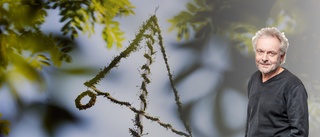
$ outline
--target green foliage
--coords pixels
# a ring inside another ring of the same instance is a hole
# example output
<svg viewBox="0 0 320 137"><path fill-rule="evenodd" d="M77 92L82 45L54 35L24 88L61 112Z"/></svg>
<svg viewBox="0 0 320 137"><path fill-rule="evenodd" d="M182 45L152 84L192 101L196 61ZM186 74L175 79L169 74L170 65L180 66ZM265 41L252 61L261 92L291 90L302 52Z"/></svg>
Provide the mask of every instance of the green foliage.
<svg viewBox="0 0 320 137"><path fill-rule="evenodd" d="M169 21L172 25L170 29L169 30L171 31L175 29L177 29L177 36L178 40L186 39L188 40L190 36L191 31L190 29L191 27L194 31L198 31L210 23L210 21L207 17L200 15L202 16L198 16L199 14L200 13L207 12L211 10L210 7L207 6L205 2L205 0L195 0L187 4L187 11L183 11L171 19L169 19Z"/></svg>
<svg viewBox="0 0 320 137"><path fill-rule="evenodd" d="M285 17L288 17L289 13L281 12L281 8L275 6L272 10L272 15L267 14L269 9L265 8L260 11L264 13L260 16L254 12L256 12L254 8L258 5L269 5L276 2L272 1L250 1L246 0L242 1L228 0L223 1L219 0L193 0L186 4L187 9L174 16L173 18L169 19L171 26L170 30L177 30L177 37L179 41L183 39L188 40L191 34L197 39L202 38L208 38L213 35L217 35L225 37L230 39L232 45L246 52L252 53L251 38L254 34L260 27L259 24L264 24L260 26L265 26L266 20L271 19L276 21L269 25L273 26L286 25L286 29L290 28L294 24L294 20L289 20ZM286 32L290 32L293 30L286 30ZM284 3L279 1L278 3Z"/></svg>
<svg viewBox="0 0 320 137"><path fill-rule="evenodd" d="M0 2L0 52L0 63L1 67L0 86L7 82L9 86L14 92L14 82L20 78L20 76L44 86L43 79L40 70L45 66L55 65L56 66L61 66L62 62L72 62L71 58L68 54L72 48L71 46L72 42L71 40L56 36L44 34L40 29L40 26L44 23L47 12L48 5L42 1L36 0L5 0Z"/></svg>
<svg viewBox="0 0 320 137"><path fill-rule="evenodd" d="M1 119L2 115L0 112L0 136L3 135L8 135L10 131L10 122L7 120L3 120Z"/></svg>
<svg viewBox="0 0 320 137"><path fill-rule="evenodd" d="M53 1L49 1L49 3L53 9L60 8L60 14L62 17L59 22L65 22L65 24L61 30L64 35L70 35L72 39L77 38L79 31L82 32L91 34L94 33L94 28L95 24L100 24L104 26L104 28L102 32L102 36L107 43L107 47L111 48L114 43L119 47L121 47L123 39L124 41L123 33L120 29L118 22L114 20L115 17L132 15L131 14L135 13L131 10L134 8L128 0L110 0L106 1L98 0L65 0Z"/></svg>
<svg viewBox="0 0 320 137"><path fill-rule="evenodd" d="M134 129L130 128L129 129L131 136L138 137L143 136L143 126L141 122L141 118L142 116L152 121L157 122L161 126L165 128L170 130L175 133L182 136L191 137L191 128L187 121L182 118L182 104L180 100L179 94L174 85L172 76L164 46L160 28L158 24L157 18L154 14L142 25L140 29L138 34L136 34L135 38L129 46L111 61L111 62L108 66L103 68L95 77L88 81L83 84L95 92L88 90L80 94L75 100L75 104L78 109L81 110L89 108L93 106L95 102L97 96L101 95L108 99L112 102L119 105L128 107L131 110L136 114L134 121L135 127ZM151 63L152 65L154 52L153 45L157 43L160 46L162 55L165 62L169 78L170 83L174 93L175 99L178 109L180 116L188 133L186 133L179 131L174 128L169 124L160 121L160 119L149 115L145 113L148 105L147 101L148 93L147 89L147 85L151 82L149 78L150 70ZM130 54L140 49L141 44L144 40L145 44L148 50L144 55L146 62L140 69L144 72L141 74L142 80L139 98L141 102L140 109L137 109L128 102L119 100L113 97L107 92L103 92L97 89L95 85L99 83L102 79L106 77L109 72L119 64L122 58L126 58L130 56ZM89 96L90 100L87 104L81 104L81 99L85 97L85 96Z"/></svg>
<svg viewBox="0 0 320 137"><path fill-rule="evenodd" d="M30 80L35 80L40 83L44 80L41 79L40 71L43 67L52 65L60 67L63 62L72 62L72 58L69 54L73 48L73 39L77 37L79 32L88 33L91 35L94 31L95 24L100 24L104 26L102 37L106 40L108 49L110 48L115 44L119 47L121 47L121 42L124 40L123 33L120 29L119 24L114 18L133 14L132 8L134 8L128 0L109 0L108 2L99 0L15 0L2 0L0 3L0 56L1 74L0 86L10 77L12 77L7 74L18 73ZM65 23L61 30L64 35L70 35L70 39L43 33L40 28L45 21L49 9L59 9L61 18L60 22ZM26 69L19 69L21 68L28 68Z"/></svg>
<svg viewBox="0 0 320 137"><path fill-rule="evenodd" d="M43 69L47 67L59 67L64 63L71 63L72 59L70 53L75 47L74 39L77 38L80 33L89 34L89 36L94 33L96 25L103 26L102 36L106 42L108 48L112 48L114 44L119 48L124 38L119 23L114 19L117 17L128 16L134 14L132 9L134 8L129 0L110 0L106 1L100 0L0 0L0 88L6 84L18 105L19 108L25 105L22 98L17 90L17 82L26 81L39 86L41 91L44 90L45 84L42 73L44 73ZM57 34L54 35L50 32L43 32L40 27L45 23L49 10L58 10L60 13L60 21L63 25L61 31L63 35ZM6 134L10 130L5 130Z"/></svg>

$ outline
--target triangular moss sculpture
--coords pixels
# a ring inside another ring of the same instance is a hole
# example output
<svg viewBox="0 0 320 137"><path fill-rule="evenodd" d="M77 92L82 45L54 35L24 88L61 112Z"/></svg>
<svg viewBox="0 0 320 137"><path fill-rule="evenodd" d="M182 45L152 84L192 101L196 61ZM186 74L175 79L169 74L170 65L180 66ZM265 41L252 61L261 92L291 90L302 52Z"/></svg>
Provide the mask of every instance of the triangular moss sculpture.
<svg viewBox="0 0 320 137"><path fill-rule="evenodd" d="M138 33L135 38L129 46L111 61L111 62L108 66L103 68L95 77L88 81L83 84L92 90L83 91L75 100L75 104L78 109L81 110L89 108L93 106L96 100L96 96L102 96L108 99L112 102L120 105L125 106L131 110L136 114L134 122L136 129L129 129L132 136L135 137L140 137L144 135L143 130L143 126L141 120L142 116L152 121L156 122L163 127L169 129L173 132L179 135L188 137L192 137L191 128L187 121L182 117L182 104L177 90L174 85L173 80L164 46L163 43L163 39L161 35L161 31L158 22L157 18L154 14L142 25ZM160 46L161 51L166 67L171 87L172 87L175 98L176 105L177 105L181 120L182 120L187 132L187 133L177 130L167 123L162 122L159 118L151 116L146 113L147 103L146 99L148 95L148 92L146 86L150 81L148 77L150 73L150 66L153 61L153 57L151 57L155 54L153 46L157 41ZM144 40L147 46L148 51L144 56L147 61L141 68L143 72L141 75L143 79L141 86L141 92L139 96L141 103L140 109L133 107L129 102L121 101L113 97L107 92L103 92L97 89L95 85L109 73L111 69L116 67L123 58L129 57L130 53L134 52L139 50L140 42ZM81 104L81 99L86 96L90 97L88 104Z"/></svg>

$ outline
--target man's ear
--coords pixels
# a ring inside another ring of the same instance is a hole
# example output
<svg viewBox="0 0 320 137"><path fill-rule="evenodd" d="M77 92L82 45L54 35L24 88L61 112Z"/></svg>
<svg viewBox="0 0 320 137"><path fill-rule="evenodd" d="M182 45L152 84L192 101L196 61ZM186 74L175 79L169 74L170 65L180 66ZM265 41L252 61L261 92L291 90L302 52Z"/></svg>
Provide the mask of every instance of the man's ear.
<svg viewBox="0 0 320 137"><path fill-rule="evenodd" d="M286 51L284 54L280 55L280 59L282 63L283 62L285 58L286 54Z"/></svg>

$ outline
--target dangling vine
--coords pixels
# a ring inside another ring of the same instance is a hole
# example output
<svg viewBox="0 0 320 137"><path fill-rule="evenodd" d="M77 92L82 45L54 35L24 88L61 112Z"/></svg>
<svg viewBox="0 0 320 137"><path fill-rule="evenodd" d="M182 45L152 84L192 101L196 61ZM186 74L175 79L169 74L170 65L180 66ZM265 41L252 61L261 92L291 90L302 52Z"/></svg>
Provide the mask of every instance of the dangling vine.
<svg viewBox="0 0 320 137"><path fill-rule="evenodd" d="M191 128L188 122L183 118L182 113L182 105L179 94L177 90L174 85L173 78L168 62L167 56L165 50L163 43L163 39L161 35L161 31L158 22L157 17L153 14L147 21L143 23L140 29L138 34L136 34L135 38L129 46L111 61L111 62L108 66L103 68L95 77L88 81L83 84L92 90L83 91L75 100L75 104L78 109L81 110L89 108L93 106L96 100L96 96L102 96L108 99L112 102L121 106L125 106L135 113L134 124L135 128L129 128L130 133L134 137L140 137L144 135L143 130L142 118L144 117L149 120L156 122L161 126L167 129L169 129L173 132L179 135L188 137L192 137ZM148 95L147 84L151 83L149 76L151 71L150 66L153 62L153 56L155 53L153 47L157 42L160 47L167 71L171 87L173 91L175 98L176 105L177 105L180 118L183 122L187 133L180 131L176 129L170 124L162 122L159 118L149 115L145 113L148 105L147 100ZM138 50L141 45L140 42L145 40L146 52L143 57L146 58L146 63L140 68L142 71L141 76L143 80L141 84L139 98L141 102L140 109L135 108L128 102L119 100L113 97L107 92L101 91L95 87L110 71L118 65L122 58L126 58L130 56L130 54ZM81 99L87 95L90 99L87 104L81 104Z"/></svg>

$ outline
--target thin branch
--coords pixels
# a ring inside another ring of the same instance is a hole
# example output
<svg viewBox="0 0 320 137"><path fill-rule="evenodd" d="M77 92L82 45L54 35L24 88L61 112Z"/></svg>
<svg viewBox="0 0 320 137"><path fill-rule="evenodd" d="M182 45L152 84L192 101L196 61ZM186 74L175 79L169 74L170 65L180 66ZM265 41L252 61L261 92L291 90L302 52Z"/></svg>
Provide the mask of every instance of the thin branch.
<svg viewBox="0 0 320 137"><path fill-rule="evenodd" d="M159 35L158 33L159 44L161 48L161 50L166 67L168 74L169 79L172 90L173 88L174 97L175 95L175 100L177 105L180 118L183 122L184 125L190 136L192 136L192 132L191 127L189 123L186 119L183 118L183 108L182 104L180 100L180 96L178 91L175 87L173 79L173 74L172 76L171 72L167 57L163 43L163 39L160 31L162 31L161 30L157 22L157 20L158 19L154 18L154 23L157 28L154 30L158 30Z"/></svg>
<svg viewBox="0 0 320 137"><path fill-rule="evenodd" d="M128 107L129 109L135 113L145 117L150 120L156 122L161 126L167 129L169 129L175 133L179 135L181 135L187 137L192 137L188 134L178 130L171 126L172 125L161 121L159 118L152 116L149 115L143 111L139 110L132 106L131 105L130 103L123 101L121 101L113 97L108 93L107 92L103 92L99 90L93 86L89 88L93 89L96 92L98 96L103 96L110 100L111 102L124 106Z"/></svg>

